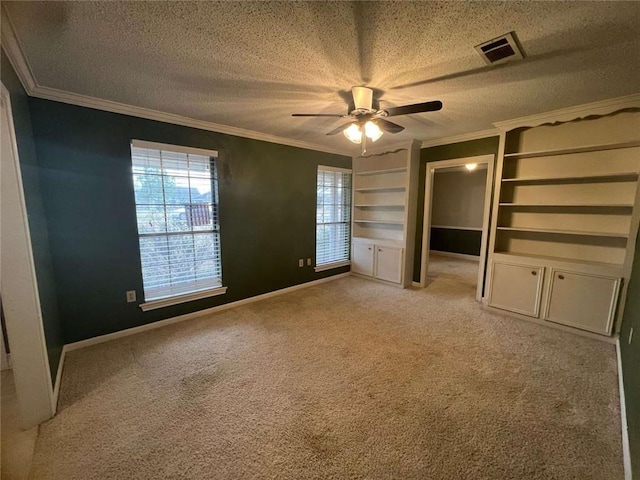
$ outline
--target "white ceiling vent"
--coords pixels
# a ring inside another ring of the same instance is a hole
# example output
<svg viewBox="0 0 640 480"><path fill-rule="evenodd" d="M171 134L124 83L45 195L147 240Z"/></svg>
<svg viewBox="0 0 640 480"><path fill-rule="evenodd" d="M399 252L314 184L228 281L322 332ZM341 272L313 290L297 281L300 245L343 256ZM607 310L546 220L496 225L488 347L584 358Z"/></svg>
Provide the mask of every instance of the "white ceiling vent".
<svg viewBox="0 0 640 480"><path fill-rule="evenodd" d="M493 65L505 63L510 61L524 58L524 56L516 41L515 32L510 32L508 33L476 46L475 49L488 65Z"/></svg>

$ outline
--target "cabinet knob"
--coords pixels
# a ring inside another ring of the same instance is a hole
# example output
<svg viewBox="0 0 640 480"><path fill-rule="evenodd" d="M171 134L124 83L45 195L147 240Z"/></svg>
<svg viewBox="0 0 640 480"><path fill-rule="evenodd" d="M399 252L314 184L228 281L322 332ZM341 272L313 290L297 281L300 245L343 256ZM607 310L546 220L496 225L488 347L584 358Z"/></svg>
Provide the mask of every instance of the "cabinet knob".
<svg viewBox="0 0 640 480"><path fill-rule="evenodd" d="M531 273L534 277L535 276L537 275L537 271L533 270L535 271L531 271Z"/></svg>
<svg viewBox="0 0 640 480"><path fill-rule="evenodd" d="M561 280L563 280L565 278L564 275L560 274L559 276L558 274L558 278Z"/></svg>
<svg viewBox="0 0 640 480"><path fill-rule="evenodd" d="M380 248L379 247L378 252L382 252L382 249Z"/></svg>
<svg viewBox="0 0 640 480"><path fill-rule="evenodd" d="M371 251L372 249L372 247L368 247L368 250Z"/></svg>

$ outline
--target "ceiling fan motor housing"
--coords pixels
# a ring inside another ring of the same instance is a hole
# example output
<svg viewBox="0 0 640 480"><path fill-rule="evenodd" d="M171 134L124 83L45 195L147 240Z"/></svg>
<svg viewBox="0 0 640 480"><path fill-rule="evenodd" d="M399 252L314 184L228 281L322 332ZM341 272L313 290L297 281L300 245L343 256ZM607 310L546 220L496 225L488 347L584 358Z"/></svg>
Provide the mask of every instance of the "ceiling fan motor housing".
<svg viewBox="0 0 640 480"><path fill-rule="evenodd" d="M353 87L352 91L354 102L355 110L369 111L372 109L373 99L373 90L369 88L365 87Z"/></svg>

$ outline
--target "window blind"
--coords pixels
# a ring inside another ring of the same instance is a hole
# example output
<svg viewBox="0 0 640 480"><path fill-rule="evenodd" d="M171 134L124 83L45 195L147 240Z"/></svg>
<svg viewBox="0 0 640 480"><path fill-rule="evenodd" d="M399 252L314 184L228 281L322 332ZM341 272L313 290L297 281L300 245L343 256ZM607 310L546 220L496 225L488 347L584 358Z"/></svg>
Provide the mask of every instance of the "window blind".
<svg viewBox="0 0 640 480"><path fill-rule="evenodd" d="M325 265L349 260L350 256L351 222L351 171L319 166L317 173L317 203L316 226L316 266Z"/></svg>
<svg viewBox="0 0 640 480"><path fill-rule="evenodd" d="M146 141L143 148L134 142L131 147L134 190L145 301L161 299L214 288L221 286L222 275L218 207L217 177L215 159L217 152L187 153L190 151L177 146L173 152L168 145L153 149Z"/></svg>

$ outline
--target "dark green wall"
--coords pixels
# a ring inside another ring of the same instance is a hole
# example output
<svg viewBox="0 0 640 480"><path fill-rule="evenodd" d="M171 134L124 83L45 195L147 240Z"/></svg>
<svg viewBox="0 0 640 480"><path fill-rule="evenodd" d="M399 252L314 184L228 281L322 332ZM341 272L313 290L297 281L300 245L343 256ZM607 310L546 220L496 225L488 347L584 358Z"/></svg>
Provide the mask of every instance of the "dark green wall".
<svg viewBox="0 0 640 480"><path fill-rule="evenodd" d="M623 318L620 336L620 345L625 395L625 400L632 464L633 478L640 479L640 234L636 243L634 261ZM628 343L631 327L634 331L631 344Z"/></svg>
<svg viewBox="0 0 640 480"><path fill-rule="evenodd" d="M30 105L44 201L48 221L58 298L66 343L73 342L250 297L347 271L349 266L315 274L312 266L298 267L298 258L315 257L316 170L319 164L350 168L351 158L237 137L49 101L31 98ZM136 139L215 150L219 152L218 164L223 284L228 287L227 294L143 313L136 303L126 303L124 292L135 289L140 300L143 293L131 168L130 139Z"/></svg>
<svg viewBox="0 0 640 480"><path fill-rule="evenodd" d="M444 228L432 227L430 238L430 250L480 256L482 231Z"/></svg>
<svg viewBox="0 0 640 480"><path fill-rule="evenodd" d="M64 342L58 307L54 271L50 251L50 244L45 213L41 193L40 179L27 96L6 55L2 50L1 57L0 74L2 82L10 94L12 111L26 205L38 288L42 312L44 330L52 379L54 383Z"/></svg>
<svg viewBox="0 0 640 480"><path fill-rule="evenodd" d="M420 280L422 241L422 237L424 214L423 208L424 204L424 195L426 176L426 164L429 162L489 154L497 155L499 142L499 136L475 140L421 149L419 175L418 204L417 221L413 276L413 280L417 282Z"/></svg>

